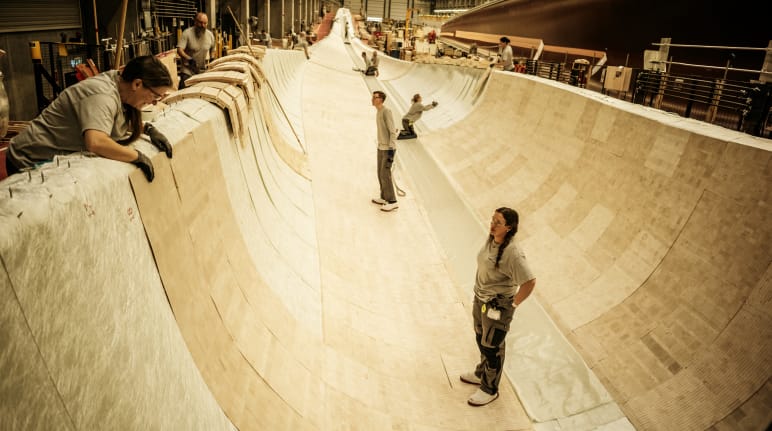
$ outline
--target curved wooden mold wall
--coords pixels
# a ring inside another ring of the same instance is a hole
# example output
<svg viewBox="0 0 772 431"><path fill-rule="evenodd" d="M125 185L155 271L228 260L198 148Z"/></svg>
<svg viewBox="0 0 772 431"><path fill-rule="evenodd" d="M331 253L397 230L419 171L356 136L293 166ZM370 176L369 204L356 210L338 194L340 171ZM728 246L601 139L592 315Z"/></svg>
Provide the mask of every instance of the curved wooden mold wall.
<svg viewBox="0 0 772 431"><path fill-rule="evenodd" d="M422 141L456 183L481 220L487 220L491 210L507 203L520 211L526 248L538 269L538 298L609 390L634 425L641 430L761 429L769 422L770 377L772 373L772 316L769 309L772 292L772 224L769 219L772 184L772 146L769 142L657 112L630 112L597 96L528 77L496 73L483 100L469 116L451 128L422 137Z"/></svg>
<svg viewBox="0 0 772 431"><path fill-rule="evenodd" d="M248 70L214 70L196 77L191 86L166 98L170 105L152 121L174 144L174 157L170 160L142 139L134 145L152 157L157 177L151 184L130 164L76 154L64 157L24 175L17 175L1 183L7 195L0 202L0 256L2 260L0 322L3 344L0 365L5 371L0 387L0 422L11 429L182 429L221 430L244 429L318 429L323 416L317 401L322 390L318 370L320 359L310 344L320 342L319 275L310 184L307 178L305 155L273 139L264 117L272 108L264 105L254 58L236 54L227 60L243 62ZM265 264L258 275L254 262Z"/></svg>

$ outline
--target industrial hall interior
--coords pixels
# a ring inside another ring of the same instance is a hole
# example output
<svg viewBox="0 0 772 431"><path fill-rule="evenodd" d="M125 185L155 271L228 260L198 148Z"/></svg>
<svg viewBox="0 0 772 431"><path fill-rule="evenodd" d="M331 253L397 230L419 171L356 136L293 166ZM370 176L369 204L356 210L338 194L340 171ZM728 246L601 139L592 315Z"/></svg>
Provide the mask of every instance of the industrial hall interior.
<svg viewBox="0 0 772 431"><path fill-rule="evenodd" d="M772 29L758 5L728 2L583 0L1 0L0 9L0 430L452 431L768 431L772 425Z"/></svg>

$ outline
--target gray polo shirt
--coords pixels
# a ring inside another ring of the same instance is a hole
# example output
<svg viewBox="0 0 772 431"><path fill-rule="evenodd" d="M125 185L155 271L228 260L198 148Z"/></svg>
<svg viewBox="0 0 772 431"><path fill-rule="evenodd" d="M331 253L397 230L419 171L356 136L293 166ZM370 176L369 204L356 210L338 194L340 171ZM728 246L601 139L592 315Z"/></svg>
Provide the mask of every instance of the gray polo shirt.
<svg viewBox="0 0 772 431"><path fill-rule="evenodd" d="M39 162L52 160L54 156L86 150L83 134L90 129L102 131L116 141L130 137L130 133L118 89L118 71L108 71L85 80L67 88L37 117L18 135L12 138L8 150L11 161L19 168L30 167Z"/></svg>
<svg viewBox="0 0 772 431"><path fill-rule="evenodd" d="M505 297L511 297L515 295L520 285L534 278L524 253L515 242L511 241L504 250L499 263L499 268L494 268L499 247L494 241L486 242L477 255L477 261L478 265L474 290L475 295L483 302L487 302L497 295L501 295Z"/></svg>

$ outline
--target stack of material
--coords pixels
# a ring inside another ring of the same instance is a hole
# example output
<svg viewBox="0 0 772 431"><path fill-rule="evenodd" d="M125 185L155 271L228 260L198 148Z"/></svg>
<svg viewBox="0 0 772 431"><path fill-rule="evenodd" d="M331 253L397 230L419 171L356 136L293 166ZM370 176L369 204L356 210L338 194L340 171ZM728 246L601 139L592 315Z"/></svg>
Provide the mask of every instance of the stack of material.
<svg viewBox="0 0 772 431"><path fill-rule="evenodd" d="M439 64L463 66L468 67L484 69L489 68L491 63L490 61L476 57L453 58L448 56L443 56L438 58L434 56L416 52L413 57L413 61L417 63L432 64Z"/></svg>
<svg viewBox="0 0 772 431"><path fill-rule="evenodd" d="M7 173L5 169L5 158L10 139L17 135L26 128L29 123L28 121L9 121L8 130L4 137L0 138L0 180L1 180L7 177Z"/></svg>
<svg viewBox="0 0 772 431"><path fill-rule="evenodd" d="M8 129L6 135L0 139L0 148L4 149L9 145L10 139L17 135L26 128L30 121L9 121Z"/></svg>

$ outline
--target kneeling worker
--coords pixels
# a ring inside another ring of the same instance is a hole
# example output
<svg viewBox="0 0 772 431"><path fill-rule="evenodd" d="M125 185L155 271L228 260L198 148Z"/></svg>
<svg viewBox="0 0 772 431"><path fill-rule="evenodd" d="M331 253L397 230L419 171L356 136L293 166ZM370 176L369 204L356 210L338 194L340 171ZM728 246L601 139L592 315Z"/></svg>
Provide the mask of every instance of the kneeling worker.
<svg viewBox="0 0 772 431"><path fill-rule="evenodd" d="M417 137L413 125L421 116L423 112L434 108L439 104L435 100L431 104L425 105L421 104L422 98L420 94L415 94L411 100L413 102L407 113L403 116L402 121L403 129L399 134L398 139L412 139Z"/></svg>

